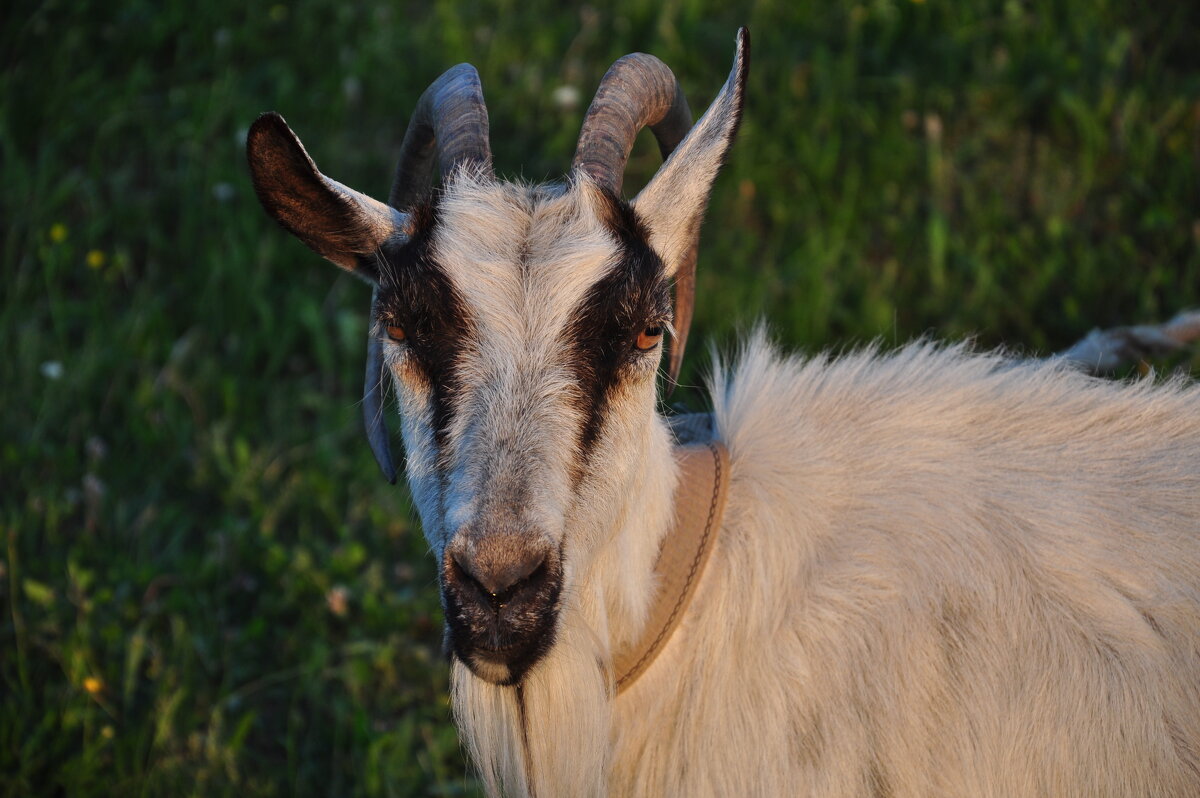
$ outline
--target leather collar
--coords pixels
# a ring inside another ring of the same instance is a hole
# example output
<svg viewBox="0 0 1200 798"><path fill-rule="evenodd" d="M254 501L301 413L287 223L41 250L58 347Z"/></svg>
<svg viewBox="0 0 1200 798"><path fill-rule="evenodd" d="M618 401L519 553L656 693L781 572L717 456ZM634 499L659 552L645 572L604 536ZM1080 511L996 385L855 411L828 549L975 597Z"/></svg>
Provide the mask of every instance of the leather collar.
<svg viewBox="0 0 1200 798"><path fill-rule="evenodd" d="M721 524L730 472L728 451L720 441L707 441L675 446L674 453L681 470L675 496L675 522L663 542L654 570L658 587L643 634L628 650L616 652L612 666L618 695L627 689L649 666L664 647L683 617L714 546Z"/></svg>

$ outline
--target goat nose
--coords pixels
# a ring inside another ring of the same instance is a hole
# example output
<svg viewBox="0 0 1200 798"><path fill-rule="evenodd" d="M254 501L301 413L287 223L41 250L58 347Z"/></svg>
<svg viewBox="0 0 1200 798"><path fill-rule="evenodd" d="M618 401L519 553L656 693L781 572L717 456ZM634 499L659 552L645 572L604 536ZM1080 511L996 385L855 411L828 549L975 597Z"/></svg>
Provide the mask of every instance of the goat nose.
<svg viewBox="0 0 1200 798"><path fill-rule="evenodd" d="M457 569L492 597L502 596L536 572L546 561L548 552L546 548L514 535L490 535L471 540L463 540L460 545L451 544L447 566Z"/></svg>
<svg viewBox="0 0 1200 798"><path fill-rule="evenodd" d="M450 645L456 657L479 677L496 684L514 684L552 645L562 586L562 565L559 550L539 534L461 529L443 553L442 595Z"/></svg>

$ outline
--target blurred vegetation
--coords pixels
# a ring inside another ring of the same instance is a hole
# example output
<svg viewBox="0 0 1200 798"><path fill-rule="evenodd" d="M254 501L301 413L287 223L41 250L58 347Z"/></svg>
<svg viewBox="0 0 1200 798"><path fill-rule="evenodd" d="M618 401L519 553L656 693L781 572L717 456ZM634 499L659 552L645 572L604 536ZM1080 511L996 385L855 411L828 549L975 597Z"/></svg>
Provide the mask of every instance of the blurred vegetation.
<svg viewBox="0 0 1200 798"><path fill-rule="evenodd" d="M675 68L696 110L705 107L729 70L736 26L750 25L754 46L746 123L711 204L702 252L690 379L701 374L705 341L730 342L733 331L765 316L784 342L808 350L879 338L896 343L924 333L1043 351L1066 346L1094 326L1161 320L1200 300L1200 6L1190 3L1135 4L1105 0L815 3L640 0L573 8L541 0L389 2L183 3L15 0L0 31L0 207L3 280L0 308L0 795L443 795L475 792L449 720L435 575L404 489L385 485L358 433L367 290L285 236L258 208L244 168L244 132L261 110L281 110L329 175L384 197L407 115L422 89L447 66L467 59L479 67L488 96L498 171L540 180L565 170L590 92L612 59L636 49L656 53ZM658 165L652 145L640 141L627 185L633 191Z"/></svg>

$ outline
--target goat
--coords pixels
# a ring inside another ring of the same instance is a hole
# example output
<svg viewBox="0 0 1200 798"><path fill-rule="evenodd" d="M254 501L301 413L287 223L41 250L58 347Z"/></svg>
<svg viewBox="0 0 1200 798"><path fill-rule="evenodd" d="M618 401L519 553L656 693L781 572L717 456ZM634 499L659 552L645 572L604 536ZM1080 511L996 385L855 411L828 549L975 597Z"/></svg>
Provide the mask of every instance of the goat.
<svg viewBox="0 0 1200 798"><path fill-rule="evenodd" d="M717 359L710 382L715 436L730 453L728 500L711 558L677 628L639 678L618 691L613 659L645 633L656 595L655 559L672 523L679 470L668 420L656 412L656 378L666 332L673 332L667 380L676 380L691 314L698 233L711 186L740 120L749 52L743 29L730 78L696 125L671 70L650 55L625 56L607 73L587 114L571 173L559 184L519 185L494 178L479 76L465 63L448 71L423 94L405 135L395 184L386 205L323 176L281 117L265 113L247 136L252 177L264 209L310 248L373 285L365 412L371 445L387 477L395 478L381 414L381 375L391 375L398 398L409 485L439 567L456 721L489 794L542 796L1200 796L1200 389L1185 380L1125 384L1096 380L1061 362L1018 361L921 340L888 354L871 347L841 356L787 357L755 331L731 363ZM643 125L653 129L666 162L631 203L621 199L622 174L634 137ZM428 194L435 156L443 178L439 191Z"/></svg>

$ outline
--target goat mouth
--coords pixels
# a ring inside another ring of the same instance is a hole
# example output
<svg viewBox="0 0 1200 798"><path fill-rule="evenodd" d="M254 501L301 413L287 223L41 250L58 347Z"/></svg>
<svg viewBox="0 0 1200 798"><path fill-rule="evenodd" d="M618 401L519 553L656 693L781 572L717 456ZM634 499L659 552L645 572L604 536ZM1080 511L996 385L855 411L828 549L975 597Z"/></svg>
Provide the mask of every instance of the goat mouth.
<svg viewBox="0 0 1200 798"><path fill-rule="evenodd" d="M455 605L453 597L446 595L446 603L449 646L453 655L465 664L478 677L493 684L508 685L517 683L554 645L558 613L555 601L539 609L525 608L518 618L505 618L501 612L485 618L467 608Z"/></svg>
<svg viewBox="0 0 1200 798"><path fill-rule="evenodd" d="M544 632L532 638L502 646L490 645L456 633L451 628L450 641L453 655L464 663L478 677L488 682L500 685L515 685L552 647L554 640L553 619Z"/></svg>

